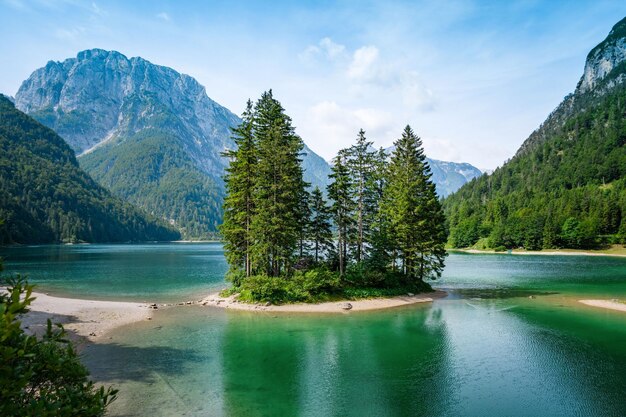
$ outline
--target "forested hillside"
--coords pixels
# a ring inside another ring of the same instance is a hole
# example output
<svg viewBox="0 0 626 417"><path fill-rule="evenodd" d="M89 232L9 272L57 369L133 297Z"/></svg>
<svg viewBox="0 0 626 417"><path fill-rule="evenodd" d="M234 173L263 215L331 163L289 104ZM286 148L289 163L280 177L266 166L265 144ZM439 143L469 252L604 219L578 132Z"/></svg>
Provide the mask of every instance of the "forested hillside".
<svg viewBox="0 0 626 417"><path fill-rule="evenodd" d="M180 238L178 233L147 218L135 208L113 196L79 168L74 153L63 139L53 131L16 109L6 97L0 95L0 217L4 222L0 229L0 243L97 242L111 242L149 240L171 240Z"/></svg>
<svg viewBox="0 0 626 417"><path fill-rule="evenodd" d="M574 93L566 98L537 131L532 134L513 158L492 174L475 179L443 202L449 223L449 243L454 247L470 247L509 248L522 247L533 250L544 248L591 248L614 242L623 242L626 238L626 103L625 20L621 20L613 29L607 39L591 51L587 59L585 72Z"/></svg>

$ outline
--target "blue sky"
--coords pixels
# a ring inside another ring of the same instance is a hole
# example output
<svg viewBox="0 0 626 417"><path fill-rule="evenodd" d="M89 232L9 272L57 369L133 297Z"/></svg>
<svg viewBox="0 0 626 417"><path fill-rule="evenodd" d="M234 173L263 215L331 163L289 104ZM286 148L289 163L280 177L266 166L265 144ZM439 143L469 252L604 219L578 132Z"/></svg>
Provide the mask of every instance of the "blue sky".
<svg viewBox="0 0 626 417"><path fill-rule="evenodd" d="M87 48L115 49L130 57L139 56L195 77L206 87L209 96L236 113L241 113L248 98L256 99L270 87L293 119L298 132L313 150L329 160L339 148L352 144L360 127L377 146L390 146L408 122L423 139L428 156L438 159L469 162L480 168L495 168L513 155L521 143L574 88L582 73L587 52L607 35L613 25L626 15L626 1L376 1L253 1L104 1L0 0L0 92L13 96L23 80L49 60L64 60Z"/></svg>

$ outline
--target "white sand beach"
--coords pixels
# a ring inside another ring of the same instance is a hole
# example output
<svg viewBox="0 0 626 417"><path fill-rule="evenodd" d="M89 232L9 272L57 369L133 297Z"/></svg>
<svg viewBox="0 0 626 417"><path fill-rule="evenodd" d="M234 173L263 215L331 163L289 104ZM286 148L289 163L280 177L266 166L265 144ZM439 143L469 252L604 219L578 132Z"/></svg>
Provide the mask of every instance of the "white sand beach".
<svg viewBox="0 0 626 417"><path fill-rule="evenodd" d="M148 304L135 303L131 302L102 301L55 297L41 293L32 293L36 298L30 306L30 312L21 317L22 325L29 333L42 334L45 330L48 317L55 323L62 323L72 339L76 339L80 337L86 338L90 341L95 341L114 328L135 322L145 320L152 316L153 312Z"/></svg>

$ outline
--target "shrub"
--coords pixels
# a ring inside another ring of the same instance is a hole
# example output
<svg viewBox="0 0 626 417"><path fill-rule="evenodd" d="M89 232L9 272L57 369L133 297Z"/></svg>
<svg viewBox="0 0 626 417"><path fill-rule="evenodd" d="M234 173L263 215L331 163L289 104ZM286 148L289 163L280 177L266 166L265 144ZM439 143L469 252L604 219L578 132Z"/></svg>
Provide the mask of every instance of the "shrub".
<svg viewBox="0 0 626 417"><path fill-rule="evenodd" d="M287 299L286 279L279 277L270 277L266 275L258 275L254 276L251 276L245 279L239 288L240 292L239 299L250 302L265 302L280 303Z"/></svg>
<svg viewBox="0 0 626 417"><path fill-rule="evenodd" d="M41 339L24 333L18 316L27 312L29 306L34 299L32 295L33 286L18 277L4 280L3 284L7 286L7 292L0 293L0 415L4 417L13 416L102 416L107 406L115 399L117 391L110 388L96 388L92 382L87 379L88 371L80 362L78 356L71 343L65 338L66 334L61 325L53 326L49 319L46 333Z"/></svg>

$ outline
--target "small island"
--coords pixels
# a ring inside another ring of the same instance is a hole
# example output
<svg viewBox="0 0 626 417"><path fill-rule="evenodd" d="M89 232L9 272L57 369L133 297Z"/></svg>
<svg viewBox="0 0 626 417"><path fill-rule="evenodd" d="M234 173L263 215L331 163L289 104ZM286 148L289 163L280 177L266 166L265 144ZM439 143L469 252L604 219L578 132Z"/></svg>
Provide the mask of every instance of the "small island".
<svg viewBox="0 0 626 417"><path fill-rule="evenodd" d="M282 106L269 90L254 104L249 100L240 126L232 131L237 148L224 153L231 160L225 178L224 222L221 228L226 258L229 264L227 278L232 287L206 299L218 305L250 305L246 309L284 305L276 311L312 310L284 304L307 303L323 306L329 302L336 311L338 303L344 302L344 310L381 308L421 301L432 301L435 294L427 281L439 278L444 267L446 234L444 214L435 190L420 138L407 125L389 154L383 149L375 150L363 131L359 131L354 145L339 151L332 163L332 170L326 190L312 189L306 181L301 159L304 146ZM383 298L388 302L358 302L354 300ZM312 309L327 311L325 306Z"/></svg>

